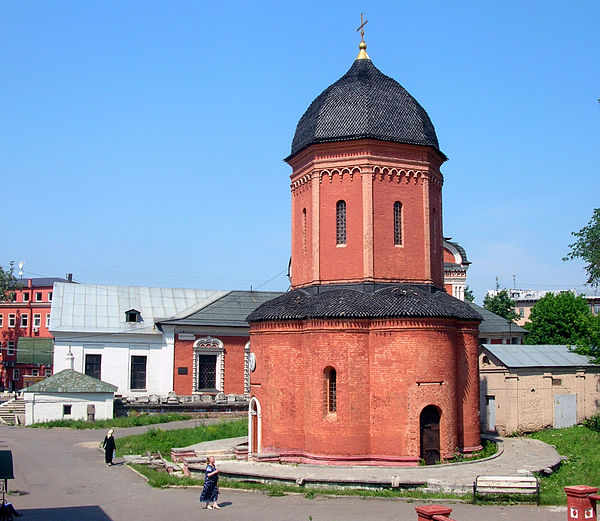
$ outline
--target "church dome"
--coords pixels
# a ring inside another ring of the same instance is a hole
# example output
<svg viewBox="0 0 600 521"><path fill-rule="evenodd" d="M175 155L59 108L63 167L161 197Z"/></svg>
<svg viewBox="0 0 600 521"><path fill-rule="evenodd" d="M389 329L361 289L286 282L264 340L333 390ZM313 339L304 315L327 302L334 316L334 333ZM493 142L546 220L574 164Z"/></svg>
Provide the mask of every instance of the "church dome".
<svg viewBox="0 0 600 521"><path fill-rule="evenodd" d="M425 110L398 82L379 71L368 58L363 58L359 55L347 73L321 93L311 104L298 123L289 159L312 144L363 139L373 139L400 143L429 146L439 151L439 144L433 124Z"/></svg>

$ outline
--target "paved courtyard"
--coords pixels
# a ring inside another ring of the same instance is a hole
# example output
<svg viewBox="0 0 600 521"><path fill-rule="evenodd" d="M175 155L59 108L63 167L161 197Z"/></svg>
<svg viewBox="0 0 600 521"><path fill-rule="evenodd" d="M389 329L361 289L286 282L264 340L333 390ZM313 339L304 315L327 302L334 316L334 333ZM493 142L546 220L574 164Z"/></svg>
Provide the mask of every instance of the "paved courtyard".
<svg viewBox="0 0 600 521"><path fill-rule="evenodd" d="M119 521L142 520L147 521L212 519L253 521L276 520L330 521L375 519L380 520L416 520L415 507L429 502L381 499L329 498L306 499L301 495L289 495L282 497L270 497L266 494L222 489L219 501L222 511L203 510L198 502L199 489L151 489L142 478L121 463L108 469L103 463L103 453L98 450L98 444L104 438L105 431L75 431L64 429L47 430L0 426L0 449L12 449L15 468L15 479L9 481L9 489L22 492L9 496L16 508L23 513L23 521ZM562 507L537 507L533 505L497 507L451 503L452 517L458 521L505 520L552 521L566 519L566 509ZM143 431L144 427L116 430L117 445L120 436ZM192 426L194 421L162 425L161 428L175 428L184 425Z"/></svg>

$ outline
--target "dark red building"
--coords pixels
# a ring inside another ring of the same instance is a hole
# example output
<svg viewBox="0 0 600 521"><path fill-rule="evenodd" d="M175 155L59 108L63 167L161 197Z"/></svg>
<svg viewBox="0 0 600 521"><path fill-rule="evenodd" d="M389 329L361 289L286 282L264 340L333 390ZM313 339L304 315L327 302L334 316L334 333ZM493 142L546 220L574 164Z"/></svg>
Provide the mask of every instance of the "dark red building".
<svg viewBox="0 0 600 521"><path fill-rule="evenodd" d="M251 376L253 422L250 435L250 455L284 461L341 464L416 465L421 457L428 463L479 448L478 315L469 305L445 293L443 275L442 192L443 177L440 168L446 157L439 148L436 132L425 110L399 83L381 73L366 55L366 45L361 42L359 55L348 72L316 98L299 121L287 162L291 166L292 234L291 291L258 307L249 317L251 348L255 369Z"/></svg>

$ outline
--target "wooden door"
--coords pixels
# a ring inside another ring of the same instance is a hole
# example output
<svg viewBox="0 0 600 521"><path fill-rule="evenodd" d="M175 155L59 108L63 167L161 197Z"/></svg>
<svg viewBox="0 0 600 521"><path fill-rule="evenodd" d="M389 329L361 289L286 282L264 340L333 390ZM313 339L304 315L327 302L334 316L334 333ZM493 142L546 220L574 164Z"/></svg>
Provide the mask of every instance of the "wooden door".
<svg viewBox="0 0 600 521"><path fill-rule="evenodd" d="M429 405L423 409L420 415L420 430L421 452L421 458L424 460L426 465L431 465L440 460L440 428L439 430L440 415L438 410L435 406Z"/></svg>

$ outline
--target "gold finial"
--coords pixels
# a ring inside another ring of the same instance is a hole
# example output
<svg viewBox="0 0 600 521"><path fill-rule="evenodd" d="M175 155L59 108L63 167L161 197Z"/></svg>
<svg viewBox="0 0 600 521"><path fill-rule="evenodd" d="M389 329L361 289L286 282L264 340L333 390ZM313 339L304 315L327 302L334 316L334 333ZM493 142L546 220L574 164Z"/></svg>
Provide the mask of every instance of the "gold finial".
<svg viewBox="0 0 600 521"><path fill-rule="evenodd" d="M363 21L363 13L361 13L361 25L357 28L357 32L360 31L361 37L361 41L359 45L360 50L357 59L370 59L366 51L367 46L364 40L364 26L368 23L368 19Z"/></svg>

